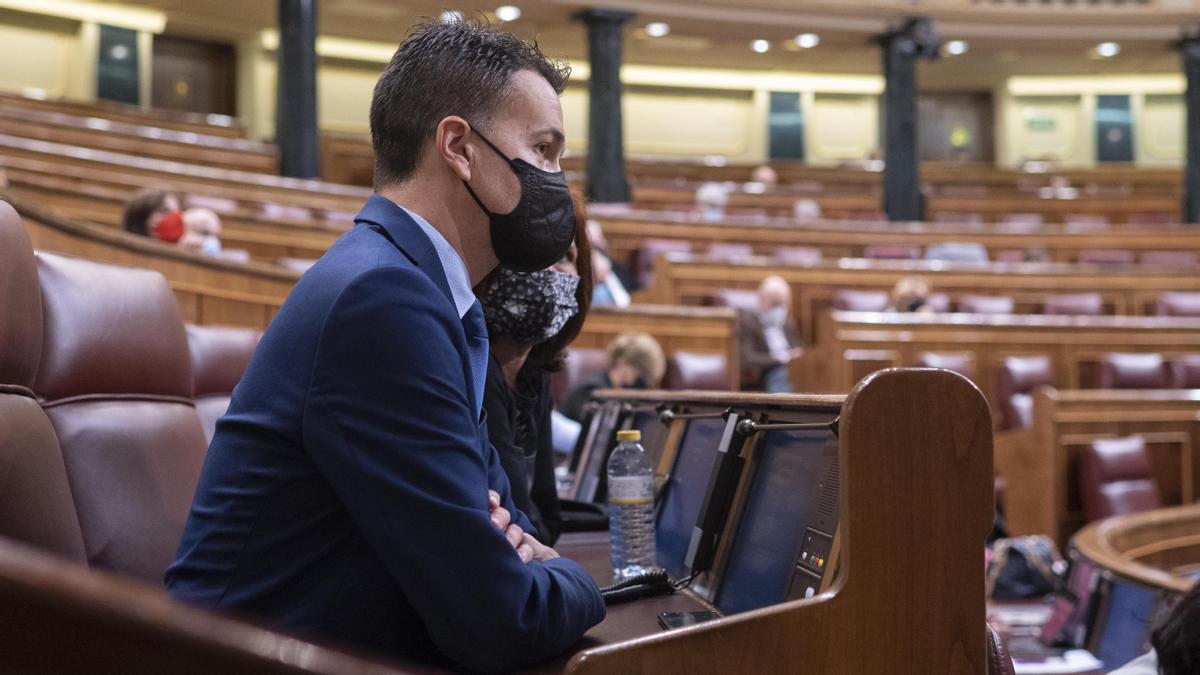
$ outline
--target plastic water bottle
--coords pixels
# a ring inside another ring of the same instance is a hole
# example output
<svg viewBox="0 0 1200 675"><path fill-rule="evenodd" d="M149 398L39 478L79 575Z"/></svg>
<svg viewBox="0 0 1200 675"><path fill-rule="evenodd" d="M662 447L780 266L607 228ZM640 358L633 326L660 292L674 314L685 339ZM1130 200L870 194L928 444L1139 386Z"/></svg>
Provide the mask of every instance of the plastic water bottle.
<svg viewBox="0 0 1200 675"><path fill-rule="evenodd" d="M624 430L617 433L618 445L609 458L607 466L607 476L612 562L615 580L619 581L651 571L655 568L655 535L653 519L653 467L640 441L642 435L636 430Z"/></svg>

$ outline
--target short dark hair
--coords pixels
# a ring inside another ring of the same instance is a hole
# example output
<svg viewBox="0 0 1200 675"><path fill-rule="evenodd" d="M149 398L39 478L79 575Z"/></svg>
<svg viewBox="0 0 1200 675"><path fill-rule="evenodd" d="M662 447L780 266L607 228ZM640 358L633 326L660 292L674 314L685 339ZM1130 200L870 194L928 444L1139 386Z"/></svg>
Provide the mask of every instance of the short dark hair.
<svg viewBox="0 0 1200 675"><path fill-rule="evenodd" d="M1152 633L1151 642L1156 652L1160 674L1165 675L1179 675L1200 673L1200 583L1181 598L1166 618Z"/></svg>
<svg viewBox="0 0 1200 675"><path fill-rule="evenodd" d="M169 192L160 190L145 189L138 192L125 204L122 215L122 226L125 231L144 236L149 236L149 221L151 216L160 209L165 201L173 195Z"/></svg>
<svg viewBox="0 0 1200 675"><path fill-rule="evenodd" d="M450 115L459 115L475 124L487 124L497 106L507 96L512 75L520 70L530 70L544 77L558 94L563 92L570 71L569 66L550 61L536 46L507 32L473 19L463 19L445 23L428 21L416 26L400 45L376 84L370 110L370 123L375 159L375 187L379 188L406 180L415 169L423 148L441 120Z"/></svg>

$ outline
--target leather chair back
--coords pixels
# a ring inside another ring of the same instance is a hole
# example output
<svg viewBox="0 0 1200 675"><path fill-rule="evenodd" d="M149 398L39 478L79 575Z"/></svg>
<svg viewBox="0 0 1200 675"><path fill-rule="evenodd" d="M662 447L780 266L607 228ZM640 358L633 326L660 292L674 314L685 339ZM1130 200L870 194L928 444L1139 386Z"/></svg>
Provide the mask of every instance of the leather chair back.
<svg viewBox="0 0 1200 675"><path fill-rule="evenodd" d="M193 496L206 446L198 415L191 399L193 384L186 335L174 297L161 274L152 271L119 267L39 252L38 273L42 293L44 329L42 356L34 387L60 441L90 565L159 583L174 554Z"/></svg>
<svg viewBox="0 0 1200 675"><path fill-rule="evenodd" d="M966 313L983 314L1012 314L1014 310L1014 301L1012 297L1002 296L964 295L958 298L957 305L958 311Z"/></svg>
<svg viewBox="0 0 1200 675"><path fill-rule="evenodd" d="M921 247L913 245L909 246L901 245L869 245L864 248L864 257L870 259L911 260L921 259Z"/></svg>
<svg viewBox="0 0 1200 675"><path fill-rule="evenodd" d="M1161 250L1159 251L1146 251L1142 253L1140 259L1142 264L1162 267L1179 268L1194 268L1198 266L1198 259L1195 253L1187 251L1177 251Z"/></svg>
<svg viewBox="0 0 1200 675"><path fill-rule="evenodd" d="M1200 292L1166 292L1160 295L1156 307L1156 315L1161 316L1200 317Z"/></svg>
<svg viewBox="0 0 1200 675"><path fill-rule="evenodd" d="M727 359L721 354L713 354L686 352L681 351L670 355L667 360L667 366L663 388L669 390L718 390L725 391L730 389L730 383Z"/></svg>
<svg viewBox="0 0 1200 675"><path fill-rule="evenodd" d="M774 255L775 259L782 264L791 265L811 265L819 263L823 257L821 249L813 247L787 246L776 248Z"/></svg>
<svg viewBox="0 0 1200 675"><path fill-rule="evenodd" d="M1043 306L1043 313L1047 315L1064 315L1095 316L1103 314L1103 302L1101 296L1097 293L1082 293L1078 294L1067 294L1046 296Z"/></svg>
<svg viewBox="0 0 1200 675"><path fill-rule="evenodd" d="M708 245L707 256L724 261L734 262L753 257L754 253L751 244L733 243L723 243L719 242Z"/></svg>
<svg viewBox="0 0 1200 675"><path fill-rule="evenodd" d="M10 205L0 200L0 536L13 539L76 562L86 562L82 535L60 448L52 426L36 400L32 389L42 348L42 306L32 245L19 217Z"/></svg>
<svg viewBox="0 0 1200 675"><path fill-rule="evenodd" d="M973 381L976 375L974 353L970 352L927 352L918 354L918 367L937 368L953 371Z"/></svg>
<svg viewBox="0 0 1200 675"><path fill-rule="evenodd" d="M987 646L988 656L987 675L1015 675L1015 668L1011 657L1001 636L989 623L986 627L987 635Z"/></svg>
<svg viewBox="0 0 1200 675"><path fill-rule="evenodd" d="M605 349L571 347L567 352L564 364L562 369L552 374L550 380L550 393L556 407L560 405L573 388L579 383L591 376L604 370L606 362L606 353Z"/></svg>
<svg viewBox="0 0 1200 675"><path fill-rule="evenodd" d="M924 256L926 260L936 260L965 263L985 263L989 261L987 249L982 245L976 242L944 242L927 246Z"/></svg>
<svg viewBox="0 0 1200 675"><path fill-rule="evenodd" d="M1089 522L1113 516L1149 510L1161 507L1161 500L1156 482L1152 476L1150 464L1143 439L1139 435L1119 438L1098 439L1085 447L1080 458L1079 471L1080 494L1086 516Z"/></svg>
<svg viewBox="0 0 1200 675"><path fill-rule="evenodd" d="M643 288L649 288L653 286L655 260L659 255L670 252L690 252L692 248L690 242L670 239L645 239L635 254L634 266L639 285Z"/></svg>
<svg viewBox="0 0 1200 675"><path fill-rule="evenodd" d="M712 293L711 300L712 306L730 307L735 309L751 311L758 308L758 294L755 290L739 289L720 289Z"/></svg>
<svg viewBox="0 0 1200 675"><path fill-rule="evenodd" d="M946 293L931 293L926 300L926 305L933 313L946 313L950 311L951 304L949 297Z"/></svg>
<svg viewBox="0 0 1200 675"><path fill-rule="evenodd" d="M1168 365L1161 354L1151 353L1109 353L1102 359L1099 386L1103 389L1163 389L1171 387L1171 374Z"/></svg>
<svg viewBox="0 0 1200 675"><path fill-rule="evenodd" d="M864 291L845 289L840 289L835 292L833 300L833 307L838 310L879 312L887 310L890 303L890 298L888 293L884 291Z"/></svg>
<svg viewBox="0 0 1200 675"><path fill-rule="evenodd" d="M1043 355L1009 356L1004 359L997 372L997 398L1000 403L1002 429L1025 428L1032 425L1032 391L1038 387L1053 385L1054 379L1050 357Z"/></svg>
<svg viewBox="0 0 1200 675"><path fill-rule="evenodd" d="M1132 250L1122 249L1082 249L1077 256L1077 262L1088 264L1107 265L1116 266L1133 264L1135 260L1135 255Z"/></svg>
<svg viewBox="0 0 1200 675"><path fill-rule="evenodd" d="M216 422L227 410L234 388L240 380L261 336L259 331L243 328L188 325L186 329L193 377L193 397L207 443L211 443Z"/></svg>
<svg viewBox="0 0 1200 675"><path fill-rule="evenodd" d="M1173 388L1189 389L1200 388L1200 354L1184 354L1173 357L1171 362L1172 376L1172 384Z"/></svg>

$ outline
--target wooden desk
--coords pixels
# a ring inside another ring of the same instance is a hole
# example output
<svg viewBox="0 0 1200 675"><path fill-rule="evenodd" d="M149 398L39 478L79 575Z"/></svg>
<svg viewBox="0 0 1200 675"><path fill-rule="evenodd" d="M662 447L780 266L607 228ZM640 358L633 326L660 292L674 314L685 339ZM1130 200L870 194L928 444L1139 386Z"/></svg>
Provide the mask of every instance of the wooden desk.
<svg viewBox="0 0 1200 675"><path fill-rule="evenodd" d="M925 223L820 222L814 223L796 223L790 219L748 218L709 223L683 214L673 216L660 212L634 212L627 215L591 215L601 224L613 258L633 265L634 257L647 239L665 239L689 242L696 253L703 253L712 244L750 244L757 255L771 258L780 247L801 246L818 248L825 258L863 257L866 247L877 245L912 246L925 247L946 242L968 242L981 244L993 260L1000 251L1043 249L1053 262L1074 263L1083 249L1124 249L1139 253L1147 251L1188 251L1200 255L1200 229L1189 226L1139 226L1113 225L1085 231L1062 226L968 225Z"/></svg>
<svg viewBox="0 0 1200 675"><path fill-rule="evenodd" d="M830 311L822 317L820 340L793 366L793 380L811 391L845 391L860 377L879 368L916 365L922 352L966 352L972 356L976 384L988 395L996 411L994 375L1006 356L1018 355L1047 355L1051 361L1055 386L1066 390L1098 387L1099 363L1108 352L1153 352L1168 355L1200 351L1200 319L1165 317L1095 317L944 314L940 315L894 314Z"/></svg>
<svg viewBox="0 0 1200 675"><path fill-rule="evenodd" d="M1005 504L1007 524L1012 535L1049 534L1062 547L1085 522L1077 485L1077 460L1081 446L1096 439L1137 434L1145 438L1153 472L1165 505L1189 504L1200 496L1200 390L1122 391L1093 390L1089 391L1056 390L1048 387L1034 393L1033 427L995 433L997 471L1006 478Z"/></svg>
<svg viewBox="0 0 1200 675"><path fill-rule="evenodd" d="M654 287L642 292L643 301L670 304L701 305L719 289L754 289L769 275L780 275L793 286L793 312L806 344L819 343L818 319L832 306L835 293L840 289L890 291L898 280L909 275L925 276L935 291L956 296L966 294L1013 296L1017 313L1038 313L1047 295L1093 292L1100 293L1107 314L1138 316L1152 314L1159 294L1169 291L1200 291L1200 276L1189 270L1163 270L1134 267L1107 269L1093 266L1057 264L958 264L923 261L898 261L847 259L804 266L782 264L761 257L736 264L690 254L666 254L657 259Z"/></svg>
<svg viewBox="0 0 1200 675"><path fill-rule="evenodd" d="M139 106L103 100L87 101L65 98L35 98L7 92L0 92L0 105L9 108L73 114L96 117L116 122L160 127L166 129L232 138L245 138L245 130L234 117L222 115L193 113L164 109L147 109Z"/></svg>

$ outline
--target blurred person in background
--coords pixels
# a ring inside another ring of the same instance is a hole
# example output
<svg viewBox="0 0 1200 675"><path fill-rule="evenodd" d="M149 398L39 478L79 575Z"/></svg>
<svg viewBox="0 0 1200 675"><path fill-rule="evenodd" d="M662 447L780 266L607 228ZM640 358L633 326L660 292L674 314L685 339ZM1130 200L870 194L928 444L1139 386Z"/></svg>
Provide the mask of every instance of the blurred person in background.
<svg viewBox="0 0 1200 675"><path fill-rule="evenodd" d="M152 236L168 243L177 243L184 236L185 230L180 199L173 193L160 190L143 190L138 192L125 204L122 217L122 226L125 231L142 236Z"/></svg>
<svg viewBox="0 0 1200 675"><path fill-rule="evenodd" d="M742 374L742 388L751 391L765 391L771 393L788 393L793 391L788 374L789 364L803 354L803 345L790 314L792 296L789 284L780 276L770 276L763 280L758 289L758 306L755 310L739 312Z"/></svg>
<svg viewBox="0 0 1200 675"><path fill-rule="evenodd" d="M181 248L210 257L221 257L222 247L220 237L222 229L220 218L216 212L207 208L191 208L183 213L184 233L179 242Z"/></svg>
<svg viewBox="0 0 1200 675"><path fill-rule="evenodd" d="M729 191L723 184L715 182L705 182L698 187L695 194L695 203L701 219L705 221L721 221L725 215L725 210L729 197Z"/></svg>
<svg viewBox="0 0 1200 675"><path fill-rule="evenodd" d="M631 303L631 293L637 289L635 276L628 266L621 262L612 260L609 256L608 244L598 221L588 219L587 224L587 231L592 253L592 267L594 279L593 303L598 306L610 306L625 307Z"/></svg>
<svg viewBox="0 0 1200 675"><path fill-rule="evenodd" d="M934 309L929 304L929 299L932 293L932 288L928 280L921 276L912 275L904 277L897 281L891 293L889 312L902 312L933 313Z"/></svg>
<svg viewBox="0 0 1200 675"><path fill-rule="evenodd" d="M822 217L822 211L820 205L816 200L809 198L803 198L795 201L793 205L793 215L795 222L802 223L807 223L820 221Z"/></svg>
<svg viewBox="0 0 1200 675"><path fill-rule="evenodd" d="M644 332L626 332L617 336L607 347L605 369L574 386L564 399L560 409L565 416L576 421L582 421L584 407L591 397L593 392L599 389L621 388L645 389L658 387L666 370L666 360L662 348L654 337Z"/></svg>

